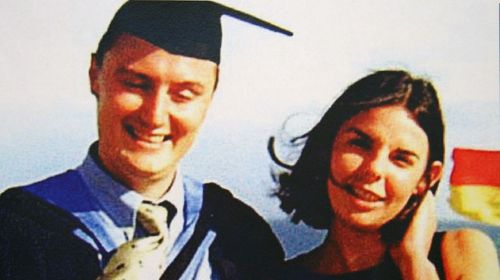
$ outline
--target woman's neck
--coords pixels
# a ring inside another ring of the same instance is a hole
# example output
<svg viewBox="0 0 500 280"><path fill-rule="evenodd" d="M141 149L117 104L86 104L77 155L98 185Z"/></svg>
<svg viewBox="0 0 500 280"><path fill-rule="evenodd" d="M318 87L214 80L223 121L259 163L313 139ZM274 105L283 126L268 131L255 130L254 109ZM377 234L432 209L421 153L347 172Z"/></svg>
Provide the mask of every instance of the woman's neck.
<svg viewBox="0 0 500 280"><path fill-rule="evenodd" d="M372 267L382 262L386 253L387 247L381 239L379 231L365 231L348 226L338 221L334 221L328 235L322 245L310 253L305 256L302 262L306 267L317 273L324 274L339 274L357 271Z"/></svg>

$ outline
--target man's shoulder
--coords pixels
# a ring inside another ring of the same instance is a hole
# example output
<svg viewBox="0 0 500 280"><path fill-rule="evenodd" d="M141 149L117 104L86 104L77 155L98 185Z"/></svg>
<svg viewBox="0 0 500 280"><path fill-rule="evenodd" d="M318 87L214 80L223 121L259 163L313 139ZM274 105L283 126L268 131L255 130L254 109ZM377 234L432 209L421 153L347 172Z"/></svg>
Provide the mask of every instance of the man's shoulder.
<svg viewBox="0 0 500 280"><path fill-rule="evenodd" d="M71 170L28 185L10 188L4 191L0 196L0 219L2 225L18 225L22 223L24 227L38 228L39 230L58 231L73 230L77 223L76 219L64 210L54 204L51 197L62 197L67 195L57 190L62 188L62 186L73 185L80 179L77 173ZM15 221L15 223L9 222L7 221Z"/></svg>
<svg viewBox="0 0 500 280"><path fill-rule="evenodd" d="M254 247L254 245L268 245L268 249L275 249L281 252L281 247L270 226L261 215L260 215L250 206L234 196L230 191L214 183L206 183L204 186L203 207L201 213L202 217L208 217L207 219L211 229L217 232L217 240L230 245L232 251L237 252L243 249L249 252L255 250L260 246Z"/></svg>
<svg viewBox="0 0 500 280"><path fill-rule="evenodd" d="M250 206L238 199L234 197L230 191L214 183L206 183L204 186L204 208L201 215L211 214L209 221L211 229L216 231L217 235L212 252L217 252L215 259L224 259L220 262L224 270L233 270L229 268L233 263L243 275L252 272L254 278L250 277L249 279L261 279L255 275L262 274L267 274L279 265L280 265L284 258L284 253L279 241L274 234L268 223Z"/></svg>
<svg viewBox="0 0 500 280"><path fill-rule="evenodd" d="M0 271L0 278L9 277L15 276L16 279L91 279L85 276L90 275L95 278L98 270L98 266L96 254L90 246L76 238L73 233L76 228L80 228L79 222L70 214L29 192L24 188L19 187L6 190L0 197L0 252L0 261L8 271ZM87 264L82 268L83 260Z"/></svg>
<svg viewBox="0 0 500 280"><path fill-rule="evenodd" d="M263 218L250 206L241 200L237 198L227 189L214 182L204 183L203 208L206 209L210 209L218 218L222 218L226 222L234 221L249 222L256 220L261 221L265 223Z"/></svg>
<svg viewBox="0 0 500 280"><path fill-rule="evenodd" d="M57 188L67 185L73 185L80 182L81 178L77 171L71 169L66 171L46 178L26 185L15 187L16 188L24 189L26 191L35 194L42 192L49 192L54 190Z"/></svg>
<svg viewBox="0 0 500 280"><path fill-rule="evenodd" d="M196 212L201 212L199 213L206 217L208 215L216 217L216 221L220 221L229 222L235 219L255 220L255 219L263 221L262 217L250 206L233 195L229 190L214 182L203 182L188 176L184 176L183 179L186 196L192 201L197 201L194 204L200 203L198 206L191 206L197 208Z"/></svg>
<svg viewBox="0 0 500 280"><path fill-rule="evenodd" d="M74 170L68 170L68 171L52 176L37 182L22 186L12 188L5 192L5 195L11 191L18 194L23 192L22 196L25 197L29 194L41 200L46 204L50 204L64 212L68 212L72 213L76 212L84 206L91 203L92 197L82 177L78 171Z"/></svg>
<svg viewBox="0 0 500 280"><path fill-rule="evenodd" d="M71 232L78 223L70 214L30 192L25 187L16 187L6 190L0 197L0 221L4 229L7 227L24 229L29 228L52 232L65 231Z"/></svg>

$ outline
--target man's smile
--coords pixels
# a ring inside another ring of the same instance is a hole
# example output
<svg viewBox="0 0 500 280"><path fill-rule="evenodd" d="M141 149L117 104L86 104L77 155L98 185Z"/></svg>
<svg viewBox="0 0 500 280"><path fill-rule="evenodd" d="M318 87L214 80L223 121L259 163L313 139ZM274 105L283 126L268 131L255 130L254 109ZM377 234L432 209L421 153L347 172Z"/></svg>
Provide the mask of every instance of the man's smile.
<svg viewBox="0 0 500 280"><path fill-rule="evenodd" d="M160 145L170 140L172 140L172 135L167 133L159 132L144 131L140 129L136 129L134 126L130 125L125 125L125 130L130 137L135 141L143 143L147 145Z"/></svg>

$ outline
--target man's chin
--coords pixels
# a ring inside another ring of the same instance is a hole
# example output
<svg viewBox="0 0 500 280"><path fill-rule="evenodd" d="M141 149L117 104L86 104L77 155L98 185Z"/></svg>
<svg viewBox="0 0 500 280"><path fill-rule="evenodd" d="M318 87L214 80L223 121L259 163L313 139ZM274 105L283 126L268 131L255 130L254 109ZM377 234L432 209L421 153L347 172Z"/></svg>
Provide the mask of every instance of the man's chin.
<svg viewBox="0 0 500 280"><path fill-rule="evenodd" d="M154 179L161 179L165 177L167 177L173 172L175 172L175 167L165 166L136 166L133 171L137 178L138 177Z"/></svg>
<svg viewBox="0 0 500 280"><path fill-rule="evenodd" d="M162 177L166 177L176 170L176 165L171 158L167 157L154 158L154 159L149 156L142 157L129 159L129 164L128 172L135 177L150 178L161 179Z"/></svg>

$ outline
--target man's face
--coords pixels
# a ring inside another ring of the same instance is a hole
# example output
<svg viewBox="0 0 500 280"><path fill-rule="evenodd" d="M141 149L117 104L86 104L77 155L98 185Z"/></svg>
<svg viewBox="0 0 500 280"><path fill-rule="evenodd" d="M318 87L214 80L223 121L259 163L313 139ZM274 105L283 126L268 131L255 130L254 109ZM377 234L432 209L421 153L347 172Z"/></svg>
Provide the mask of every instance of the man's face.
<svg viewBox="0 0 500 280"><path fill-rule="evenodd" d="M217 77L217 65L210 61L172 54L135 36L124 34L118 38L113 47L105 55L101 66L97 65L94 58L90 71L91 88L98 101L99 152L99 156L106 168L115 176L128 183L140 178L155 181L172 175L179 161L190 148L204 119L211 100Z"/></svg>

